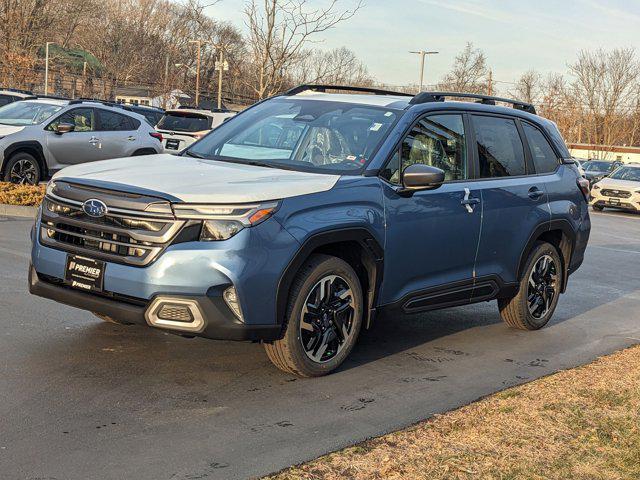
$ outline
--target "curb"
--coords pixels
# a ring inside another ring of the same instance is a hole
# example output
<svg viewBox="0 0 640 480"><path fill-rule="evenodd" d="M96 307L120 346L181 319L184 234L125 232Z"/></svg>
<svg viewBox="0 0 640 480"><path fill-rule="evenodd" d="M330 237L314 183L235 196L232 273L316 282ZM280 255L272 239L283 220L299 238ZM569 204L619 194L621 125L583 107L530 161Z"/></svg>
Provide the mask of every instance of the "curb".
<svg viewBox="0 0 640 480"><path fill-rule="evenodd" d="M4 204L0 204L0 216L12 216L30 218L35 218L39 207L31 206L21 206Z"/></svg>

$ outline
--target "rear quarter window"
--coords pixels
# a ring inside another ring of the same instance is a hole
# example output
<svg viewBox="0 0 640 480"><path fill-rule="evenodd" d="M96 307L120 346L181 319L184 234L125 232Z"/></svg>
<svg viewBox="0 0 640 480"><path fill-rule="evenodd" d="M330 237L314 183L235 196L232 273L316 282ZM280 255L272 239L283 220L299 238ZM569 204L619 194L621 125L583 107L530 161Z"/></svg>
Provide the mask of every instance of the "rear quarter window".
<svg viewBox="0 0 640 480"><path fill-rule="evenodd" d="M555 171L558 166L558 158L556 153L542 132L537 128L527 123L522 122L523 128L535 167L536 173L550 173Z"/></svg>

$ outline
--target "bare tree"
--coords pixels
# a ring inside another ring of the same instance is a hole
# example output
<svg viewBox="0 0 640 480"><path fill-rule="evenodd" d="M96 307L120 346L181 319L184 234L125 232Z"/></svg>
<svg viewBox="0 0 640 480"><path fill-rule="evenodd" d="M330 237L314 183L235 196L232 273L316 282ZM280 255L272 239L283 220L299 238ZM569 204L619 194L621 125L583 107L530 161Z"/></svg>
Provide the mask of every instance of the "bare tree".
<svg viewBox="0 0 640 480"><path fill-rule="evenodd" d="M533 70L530 70L526 72L518 79L514 88L510 93L511 96L522 101L533 104L537 102L540 92L541 77L539 73Z"/></svg>
<svg viewBox="0 0 640 480"><path fill-rule="evenodd" d="M292 84L309 83L320 83L338 85L347 85L370 86L374 81L363 62L359 60L354 52L345 47L340 47L329 51L315 50L305 51L302 56L302 60L292 73L290 81Z"/></svg>
<svg viewBox="0 0 640 480"><path fill-rule="evenodd" d="M469 42L462 51L456 56L451 69L445 76L439 86L440 89L450 91L472 93L487 93L489 86L489 71L485 55L482 50L475 48L473 44Z"/></svg>
<svg viewBox="0 0 640 480"><path fill-rule="evenodd" d="M320 34L353 17L363 4L359 1L352 9L338 10L336 0L331 0L326 8L308 9L306 0L262 0L261 4L256 0L251 0L245 7L246 24L249 30L248 49L251 55L251 76L245 80L260 99L269 96L280 90L286 78L286 72L300 62L304 46Z"/></svg>

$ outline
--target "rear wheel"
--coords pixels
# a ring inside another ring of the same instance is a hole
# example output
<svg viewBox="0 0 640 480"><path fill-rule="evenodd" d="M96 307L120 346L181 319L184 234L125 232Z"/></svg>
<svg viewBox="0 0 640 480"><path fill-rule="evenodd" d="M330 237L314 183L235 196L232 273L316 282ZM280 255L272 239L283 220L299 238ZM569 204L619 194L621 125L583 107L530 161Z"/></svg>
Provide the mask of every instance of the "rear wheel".
<svg viewBox="0 0 640 480"><path fill-rule="evenodd" d="M314 255L305 264L295 278L291 288L286 316L287 326L283 338L265 346L266 353L271 361L283 371L305 377L314 377L327 374L336 369L348 356L356 341L361 327L363 312L362 289L357 275L351 266L339 258L323 255Z"/></svg>
<svg viewBox="0 0 640 480"><path fill-rule="evenodd" d="M534 247L528 258L520 284L519 292L512 299L499 299L498 304L502 319L511 327L527 330L535 330L543 327L551 318L557 305L563 280L563 273L562 264L558 252L554 246L545 242L538 242Z"/></svg>
<svg viewBox="0 0 640 480"><path fill-rule="evenodd" d="M18 152L11 157L7 162L4 172L4 181L19 184L27 184L34 185L38 184L42 177L40 165L36 158L30 154L25 152Z"/></svg>

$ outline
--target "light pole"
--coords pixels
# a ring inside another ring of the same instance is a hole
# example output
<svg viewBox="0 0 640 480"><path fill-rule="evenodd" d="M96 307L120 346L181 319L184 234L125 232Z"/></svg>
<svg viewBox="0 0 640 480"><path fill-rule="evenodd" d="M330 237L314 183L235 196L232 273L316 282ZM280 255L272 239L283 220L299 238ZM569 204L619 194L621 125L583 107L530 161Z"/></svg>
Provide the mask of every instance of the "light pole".
<svg viewBox="0 0 640 480"><path fill-rule="evenodd" d="M46 42L45 51L45 73L44 92L44 96L48 95L48 82L49 60L49 46L55 42Z"/></svg>
<svg viewBox="0 0 640 480"><path fill-rule="evenodd" d="M207 43L199 40L192 40L188 42L197 44L197 53L196 76L196 85L195 98L196 108L200 107L199 106L199 96L200 74L201 52L202 43Z"/></svg>
<svg viewBox="0 0 640 480"><path fill-rule="evenodd" d="M419 51L411 51L408 53L416 54L420 55L421 59L420 66L420 73L419 92L421 92L423 87L424 72L425 56L428 55L432 55L440 53L436 51L429 51L421 50Z"/></svg>
<svg viewBox="0 0 640 480"><path fill-rule="evenodd" d="M219 72L218 85L218 92L217 105L218 109L222 109L222 87L223 71L227 71L229 68L228 63L224 59L224 51L222 45L218 45L217 47L219 50L219 59L216 63L215 68Z"/></svg>

